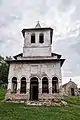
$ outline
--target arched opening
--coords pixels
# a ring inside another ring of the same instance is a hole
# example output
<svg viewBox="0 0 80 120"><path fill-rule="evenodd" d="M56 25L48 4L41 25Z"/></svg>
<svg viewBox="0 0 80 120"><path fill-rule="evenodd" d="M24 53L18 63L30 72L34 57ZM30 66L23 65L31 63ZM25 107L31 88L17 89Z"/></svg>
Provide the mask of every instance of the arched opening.
<svg viewBox="0 0 80 120"><path fill-rule="evenodd" d="M33 32L31 35L31 43L35 43L35 34Z"/></svg>
<svg viewBox="0 0 80 120"><path fill-rule="evenodd" d="M36 77L32 77L34 78L31 78L30 83L30 100L38 100L38 79Z"/></svg>
<svg viewBox="0 0 80 120"><path fill-rule="evenodd" d="M49 93L48 82L47 76L46 78L45 76L42 80L42 93Z"/></svg>
<svg viewBox="0 0 80 120"><path fill-rule="evenodd" d="M52 80L52 93L58 93L58 78L57 77L53 77Z"/></svg>
<svg viewBox="0 0 80 120"><path fill-rule="evenodd" d="M71 88L71 95L74 96L75 96L74 88Z"/></svg>
<svg viewBox="0 0 80 120"><path fill-rule="evenodd" d="M12 79L12 93L16 93L17 91L17 79L18 78L14 77Z"/></svg>
<svg viewBox="0 0 80 120"><path fill-rule="evenodd" d="M39 38L39 43L44 43L44 37L43 33L40 33Z"/></svg>
<svg viewBox="0 0 80 120"><path fill-rule="evenodd" d="M20 93L26 93L26 78L24 76L21 80L21 86Z"/></svg>

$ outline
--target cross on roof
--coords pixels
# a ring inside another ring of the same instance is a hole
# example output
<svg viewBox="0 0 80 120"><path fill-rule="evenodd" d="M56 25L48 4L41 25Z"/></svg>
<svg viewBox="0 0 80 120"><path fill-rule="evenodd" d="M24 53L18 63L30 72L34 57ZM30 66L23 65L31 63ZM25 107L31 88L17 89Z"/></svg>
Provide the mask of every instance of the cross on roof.
<svg viewBox="0 0 80 120"><path fill-rule="evenodd" d="M41 28L41 26L39 22L39 20L38 20L36 25L35 28Z"/></svg>

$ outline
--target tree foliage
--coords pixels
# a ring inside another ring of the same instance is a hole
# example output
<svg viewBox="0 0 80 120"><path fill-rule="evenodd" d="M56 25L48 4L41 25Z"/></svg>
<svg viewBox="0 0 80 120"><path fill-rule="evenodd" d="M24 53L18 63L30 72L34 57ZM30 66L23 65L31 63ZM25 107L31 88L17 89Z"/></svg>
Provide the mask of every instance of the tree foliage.
<svg viewBox="0 0 80 120"><path fill-rule="evenodd" d="M0 86L3 86L7 84L8 82L8 76L9 66L6 61L7 60L11 60L12 59L10 55L10 57L6 56L6 58L5 58L1 56L0 57Z"/></svg>

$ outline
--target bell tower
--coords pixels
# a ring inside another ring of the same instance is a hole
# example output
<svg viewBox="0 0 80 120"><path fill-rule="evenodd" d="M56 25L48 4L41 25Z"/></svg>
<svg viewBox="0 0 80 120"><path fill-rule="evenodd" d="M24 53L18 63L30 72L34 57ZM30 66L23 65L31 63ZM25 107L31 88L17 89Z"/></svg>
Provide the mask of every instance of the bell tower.
<svg viewBox="0 0 80 120"><path fill-rule="evenodd" d="M45 28L42 28L39 22L38 20L38 22L35 27L36 28L23 29L22 32L24 39L23 53L23 57L36 56L51 56L51 49L52 39L53 29L49 27Z"/></svg>

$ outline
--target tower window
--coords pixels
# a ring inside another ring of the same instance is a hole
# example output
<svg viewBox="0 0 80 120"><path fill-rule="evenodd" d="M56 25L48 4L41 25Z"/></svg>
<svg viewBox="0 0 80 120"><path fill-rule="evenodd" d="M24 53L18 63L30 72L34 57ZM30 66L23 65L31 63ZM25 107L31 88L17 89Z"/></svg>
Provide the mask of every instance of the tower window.
<svg viewBox="0 0 80 120"><path fill-rule="evenodd" d="M42 32L39 36L39 43L44 43L44 36Z"/></svg>
<svg viewBox="0 0 80 120"><path fill-rule="evenodd" d="M35 35L34 32L31 36L31 43L35 43Z"/></svg>

